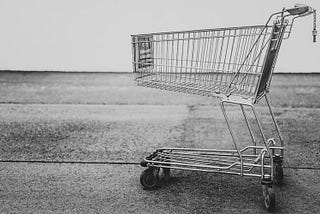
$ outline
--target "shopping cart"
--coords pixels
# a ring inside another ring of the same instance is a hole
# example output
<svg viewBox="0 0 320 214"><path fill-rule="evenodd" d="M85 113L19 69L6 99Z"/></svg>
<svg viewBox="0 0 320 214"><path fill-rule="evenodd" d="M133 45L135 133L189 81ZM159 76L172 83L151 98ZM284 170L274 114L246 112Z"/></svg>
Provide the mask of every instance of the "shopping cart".
<svg viewBox="0 0 320 214"><path fill-rule="evenodd" d="M275 211L275 195L272 184L283 184L283 168L284 142L267 97L273 72L281 44L283 39L289 38L295 19L310 14L314 14L313 39L315 43L317 33L315 24L316 12L313 8L303 5L297 5L293 8L285 9L271 15L265 25L222 28L190 31L180 31L132 35L133 67L136 82L140 86L219 98L223 115L232 138L234 150L182 148L160 148L140 162L143 167L149 167L140 175L140 182L145 189L154 189L160 185L159 173L161 169L166 179L170 176L170 169L174 169L231 174L246 176L260 177L263 189L264 203L267 210ZM240 106L253 144L240 149L231 126L225 108L226 103ZM263 130L254 106L263 97L266 101L277 135L279 143L273 138L267 139ZM252 110L263 144L258 145L246 113L245 105Z"/></svg>

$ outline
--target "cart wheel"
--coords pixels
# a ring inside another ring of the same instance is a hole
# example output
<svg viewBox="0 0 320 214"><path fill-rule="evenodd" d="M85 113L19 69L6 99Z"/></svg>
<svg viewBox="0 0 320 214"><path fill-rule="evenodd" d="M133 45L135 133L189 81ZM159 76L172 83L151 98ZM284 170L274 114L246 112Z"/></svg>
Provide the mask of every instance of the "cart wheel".
<svg viewBox="0 0 320 214"><path fill-rule="evenodd" d="M162 169L163 175L163 180L166 182L170 181L170 168L166 168L172 166L168 163L170 163L170 157L166 157L165 163L166 161L167 163L163 165L167 167L163 167Z"/></svg>
<svg viewBox="0 0 320 214"><path fill-rule="evenodd" d="M264 204L266 209L271 212L275 212L276 207L275 194L273 190L272 186L268 185L263 185L263 190Z"/></svg>
<svg viewBox="0 0 320 214"><path fill-rule="evenodd" d="M143 186L145 190L149 190L156 189L158 187L159 187L160 182L159 175L159 168L149 168L145 170L144 170L141 175L140 178L140 182L142 186Z"/></svg>
<svg viewBox="0 0 320 214"><path fill-rule="evenodd" d="M164 177L163 178L165 182L168 182L170 179L170 168L163 168L163 175Z"/></svg>
<svg viewBox="0 0 320 214"><path fill-rule="evenodd" d="M284 181L283 170L282 164L280 163L275 163L274 176L274 183L279 186L282 185L283 185Z"/></svg>

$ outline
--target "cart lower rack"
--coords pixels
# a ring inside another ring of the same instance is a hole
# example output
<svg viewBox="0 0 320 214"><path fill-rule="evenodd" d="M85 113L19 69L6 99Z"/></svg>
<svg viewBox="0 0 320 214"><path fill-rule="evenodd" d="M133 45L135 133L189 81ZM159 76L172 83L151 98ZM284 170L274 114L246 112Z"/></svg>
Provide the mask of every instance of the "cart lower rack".
<svg viewBox="0 0 320 214"><path fill-rule="evenodd" d="M191 31L181 31L132 35L133 67L136 82L140 86L219 98L222 111L232 138L234 149L230 150L193 148L160 148L140 162L143 167L149 167L140 175L140 181L145 189L154 189L160 185L159 173L162 168L165 178L169 178L171 169L198 171L240 175L247 176L259 177L263 188L264 203L267 210L275 211L276 206L273 184L283 184L283 167L284 143L267 96L269 90L273 72L282 41L290 36L293 23L296 18L311 14L316 12L313 8L298 4L294 8L286 9L271 15L265 25L210 29ZM239 148L234 132L231 127L225 108L226 103L239 105L249 132L252 142L244 148ZM278 142L273 138L266 138L254 106L261 98L265 98L277 135ZM247 117L245 107L250 108L253 114L263 143L259 146ZM314 20L313 38L315 43L316 32Z"/></svg>

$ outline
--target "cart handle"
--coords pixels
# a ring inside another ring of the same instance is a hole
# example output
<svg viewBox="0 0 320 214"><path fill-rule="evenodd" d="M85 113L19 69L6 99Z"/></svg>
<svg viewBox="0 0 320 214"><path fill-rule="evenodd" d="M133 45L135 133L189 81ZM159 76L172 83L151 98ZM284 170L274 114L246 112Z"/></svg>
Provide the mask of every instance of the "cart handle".
<svg viewBox="0 0 320 214"><path fill-rule="evenodd" d="M306 16L312 14L313 14L313 29L312 34L313 38L313 42L316 42L317 31L316 28L316 10L313 8L309 6L301 4L297 4L293 7L295 8L286 9L285 11L289 13L289 14L293 16L300 17Z"/></svg>
<svg viewBox="0 0 320 214"><path fill-rule="evenodd" d="M293 24L294 20L297 18L313 14L313 29L312 34L313 38L313 42L316 42L317 31L316 28L316 10L313 8L309 6L301 4L297 4L292 8L288 9L284 8L283 9L282 11L271 14L264 27L260 33L257 40L255 42L252 46L249 52L244 60L244 62L248 59L250 54L253 50L255 48L253 48L257 43L263 32L268 26L272 18L276 16L280 16L282 24L283 24L285 18L289 16L293 16L288 34L286 38L289 38ZM229 90L230 89L232 84L236 77L239 73L243 66L243 63L233 76L227 90ZM230 96L232 92L228 92L226 97ZM241 81L245 78L246 74ZM286 13L286 14L283 13L287 12Z"/></svg>
<svg viewBox="0 0 320 214"><path fill-rule="evenodd" d="M295 8L286 9L287 12L291 14L289 15L294 15L305 16L313 13L314 11L315 10L311 7L306 5L301 4L297 4L293 7Z"/></svg>

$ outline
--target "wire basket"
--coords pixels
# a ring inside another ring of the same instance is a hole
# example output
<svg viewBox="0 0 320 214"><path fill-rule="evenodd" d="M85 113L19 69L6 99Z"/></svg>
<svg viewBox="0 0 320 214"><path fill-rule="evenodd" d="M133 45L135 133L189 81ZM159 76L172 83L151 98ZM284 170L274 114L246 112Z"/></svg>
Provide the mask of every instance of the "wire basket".
<svg viewBox="0 0 320 214"><path fill-rule="evenodd" d="M259 87L260 80L265 67L266 58L273 48L276 51L283 36L284 30L287 24L272 26L250 26L189 31L143 34L132 36L132 40L134 56L133 63L136 81L138 85L143 86L200 95L219 97L223 97L231 95L237 95L247 99L256 97ZM268 74L264 79L266 83L270 77Z"/></svg>

